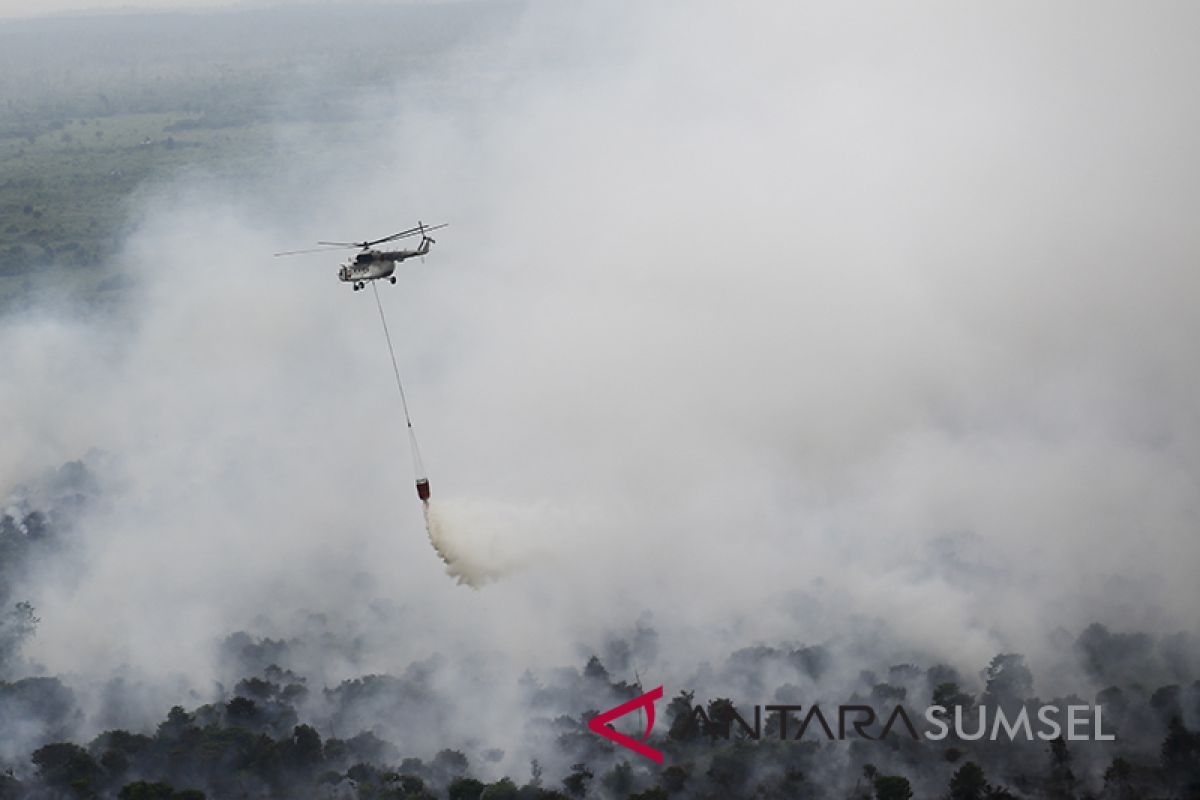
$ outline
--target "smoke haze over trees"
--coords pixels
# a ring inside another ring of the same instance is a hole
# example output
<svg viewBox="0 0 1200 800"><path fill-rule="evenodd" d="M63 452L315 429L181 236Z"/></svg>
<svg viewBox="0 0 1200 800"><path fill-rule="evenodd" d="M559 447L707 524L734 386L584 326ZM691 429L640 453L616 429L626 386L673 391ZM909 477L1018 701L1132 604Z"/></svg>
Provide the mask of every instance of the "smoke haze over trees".
<svg viewBox="0 0 1200 800"><path fill-rule="evenodd" d="M0 22L0 430L0 797L448 797L1187 798L1200 791L1200 582L1200 475L1197 141L1200 116L1192 7L1014 3L1005 6L537 2L350 5ZM688 729L684 709L701 705L718 724L731 707L816 703L963 707L1102 704L1117 742L752 741ZM425 263L407 262L382 294L450 548L495 578L477 591L455 584L430 546L413 492L403 424L372 299L335 281L339 253L271 259L316 240L381 236L420 220L450 223ZM667 754L661 768L590 733L585 720L660 683L666 688L651 742Z"/></svg>

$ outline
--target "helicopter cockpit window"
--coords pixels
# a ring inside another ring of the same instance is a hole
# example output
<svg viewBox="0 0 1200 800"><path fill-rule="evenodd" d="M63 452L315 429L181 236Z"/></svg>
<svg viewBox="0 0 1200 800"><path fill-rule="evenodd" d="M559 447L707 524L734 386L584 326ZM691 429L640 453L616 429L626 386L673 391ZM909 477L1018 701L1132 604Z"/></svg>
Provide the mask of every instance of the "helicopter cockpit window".
<svg viewBox="0 0 1200 800"><path fill-rule="evenodd" d="M355 262L360 264L369 262L371 259L371 255L368 253L361 253L355 256Z"/></svg>

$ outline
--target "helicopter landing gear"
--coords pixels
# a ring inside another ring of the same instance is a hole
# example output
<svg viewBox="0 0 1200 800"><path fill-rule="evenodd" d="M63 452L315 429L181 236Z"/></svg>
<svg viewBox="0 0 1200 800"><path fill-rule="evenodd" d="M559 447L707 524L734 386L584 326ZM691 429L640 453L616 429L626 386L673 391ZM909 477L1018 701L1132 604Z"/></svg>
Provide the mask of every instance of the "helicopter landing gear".
<svg viewBox="0 0 1200 800"><path fill-rule="evenodd" d="M352 287L355 292L364 288L364 284L361 282L355 282Z"/></svg>
<svg viewBox="0 0 1200 800"><path fill-rule="evenodd" d="M389 280L392 285L395 285L397 281L396 277L393 275L394 276L390 276Z"/></svg>

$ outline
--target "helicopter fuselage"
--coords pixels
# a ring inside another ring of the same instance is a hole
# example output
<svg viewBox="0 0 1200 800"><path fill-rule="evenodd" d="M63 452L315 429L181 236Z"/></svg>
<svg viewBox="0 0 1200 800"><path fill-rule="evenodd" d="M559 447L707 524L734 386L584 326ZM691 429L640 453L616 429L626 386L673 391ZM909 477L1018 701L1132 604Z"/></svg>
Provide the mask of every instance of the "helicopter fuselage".
<svg viewBox="0 0 1200 800"><path fill-rule="evenodd" d="M373 252L359 254L358 258L350 260L341 265L338 274L339 279L344 282L355 282L374 280L390 277L394 273L397 261L390 259L378 259L374 258L362 259L362 256L383 255Z"/></svg>
<svg viewBox="0 0 1200 800"><path fill-rule="evenodd" d="M416 227L374 240L358 242L319 241L316 249L297 250L274 253L276 257L298 255L335 249L358 248L356 255L340 265L337 274L340 281L350 283L355 291L365 288L367 282L384 279L395 285L397 279L394 274L397 263L413 257L426 255L435 241L428 233L448 227L448 223L429 226L419 221ZM377 245L409 238L415 236L421 236L417 249L386 251L372 249Z"/></svg>
<svg viewBox="0 0 1200 800"><path fill-rule="evenodd" d="M423 256L428 253L432 239L424 238L418 248L414 250L380 251L371 249L361 251L341 265L337 275L342 282L351 282L357 290L368 281L389 278L395 283L393 275L397 263L416 256Z"/></svg>

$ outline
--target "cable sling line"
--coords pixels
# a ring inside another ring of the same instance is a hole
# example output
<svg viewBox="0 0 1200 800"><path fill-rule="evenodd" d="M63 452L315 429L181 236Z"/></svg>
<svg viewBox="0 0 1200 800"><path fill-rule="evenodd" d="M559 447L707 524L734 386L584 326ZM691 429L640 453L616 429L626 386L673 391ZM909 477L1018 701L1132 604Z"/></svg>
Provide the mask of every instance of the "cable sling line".
<svg viewBox="0 0 1200 800"><path fill-rule="evenodd" d="M376 283L372 281L371 283L380 317L400 397L412 453L418 496L423 502L427 502L430 496L429 483L424 468L401 377L393 345Z"/></svg>

